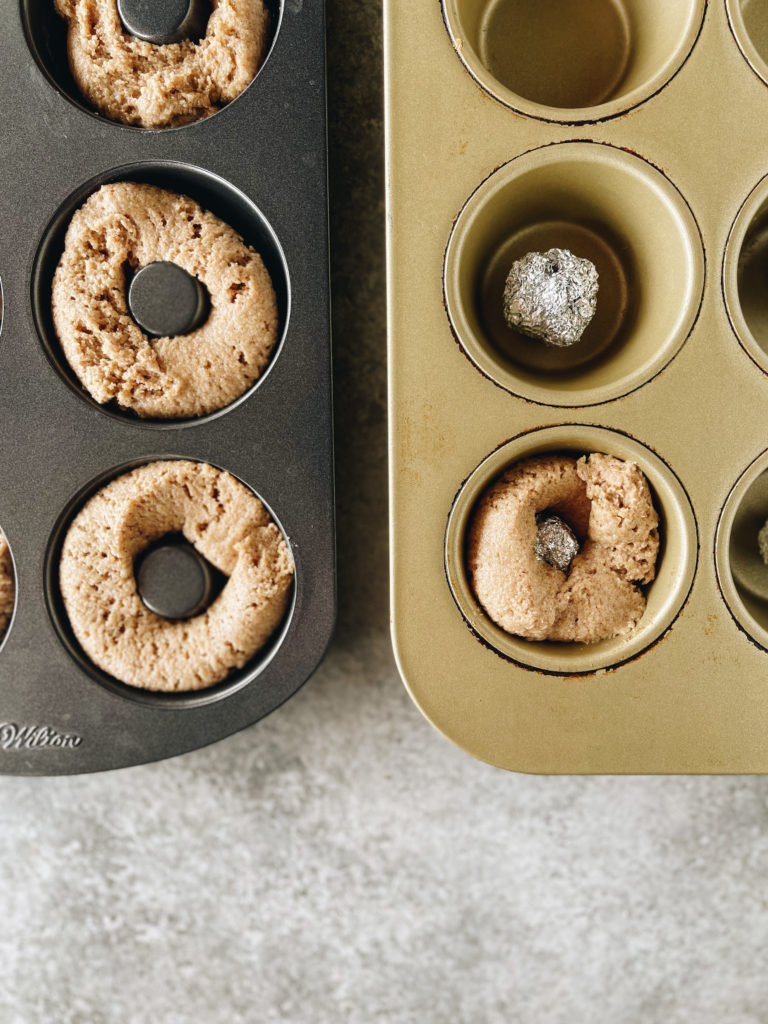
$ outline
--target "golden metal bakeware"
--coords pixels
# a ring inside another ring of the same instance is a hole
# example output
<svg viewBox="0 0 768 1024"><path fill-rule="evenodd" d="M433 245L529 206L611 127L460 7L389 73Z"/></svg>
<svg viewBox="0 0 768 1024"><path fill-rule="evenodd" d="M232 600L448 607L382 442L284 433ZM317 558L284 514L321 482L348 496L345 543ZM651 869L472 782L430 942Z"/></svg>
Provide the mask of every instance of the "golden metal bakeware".
<svg viewBox="0 0 768 1024"><path fill-rule="evenodd" d="M435 727L474 756L507 769L548 773L751 773L768 771L768 568L760 561L756 534L768 515L768 150L761 128L768 115L768 11L755 0L423 0L408 5L389 0L385 9L388 221L392 632L398 666L412 698ZM504 633L482 613L465 578L464 551L467 518L484 487L507 466L528 455L551 452L603 451L636 462L647 476L661 520L662 548L645 615L632 634L593 645L534 643ZM573 350L548 350L509 331L501 316L502 280L512 261L526 252L558 245L594 260L601 274L597 318Z"/></svg>

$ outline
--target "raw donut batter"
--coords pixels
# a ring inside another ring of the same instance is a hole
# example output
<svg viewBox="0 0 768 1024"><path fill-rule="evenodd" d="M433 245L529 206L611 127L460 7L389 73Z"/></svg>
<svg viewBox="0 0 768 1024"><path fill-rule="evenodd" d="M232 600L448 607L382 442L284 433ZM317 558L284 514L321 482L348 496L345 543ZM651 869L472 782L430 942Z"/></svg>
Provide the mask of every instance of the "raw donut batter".
<svg viewBox="0 0 768 1024"><path fill-rule="evenodd" d="M636 465L601 453L578 459L557 455L533 458L516 464L487 489L473 515L468 538L468 568L475 595L491 619L506 631L533 640L575 641L590 643L627 633L638 623L645 609L645 597L638 585L653 581L659 545L658 520L646 479ZM547 510L563 517L583 543L567 574L536 557L537 514Z"/></svg>
<svg viewBox="0 0 768 1024"><path fill-rule="evenodd" d="M73 76L87 103L109 119L146 128L165 128L188 123L209 116L241 94L253 79L264 58L268 43L269 16L261 0L211 0L212 11L204 38L159 46L127 34L119 17L116 0L55 0L56 11L68 21L68 57Z"/></svg>
<svg viewBox="0 0 768 1024"><path fill-rule="evenodd" d="M0 642L6 631L13 612L15 601L15 583L10 550L2 531L0 531Z"/></svg>
<svg viewBox="0 0 768 1024"><path fill-rule="evenodd" d="M173 691L197 690L223 681L233 669L242 668L266 642L285 614L295 571L285 538L254 493L232 476L207 464L174 459L146 464L113 480L93 496L73 519L63 545L60 566L60 590L75 637L86 655L100 668L123 683L152 690ZM136 588L135 560L154 540L179 532L214 566L229 578L222 591L204 612L188 620L171 620L160 617L144 604Z"/></svg>
<svg viewBox="0 0 768 1024"><path fill-rule="evenodd" d="M66 235L65 248L53 280L52 309L54 326L66 358L89 393L101 404L113 401L145 418L187 418L206 414L232 403L254 383L266 366L278 337L278 309L272 282L260 256L232 228L188 198L150 185L123 182L103 186L74 214ZM131 316L127 304L127 267L134 271L156 261L174 262L206 286L210 299L210 312L204 324L187 335L157 338L147 335Z"/></svg>

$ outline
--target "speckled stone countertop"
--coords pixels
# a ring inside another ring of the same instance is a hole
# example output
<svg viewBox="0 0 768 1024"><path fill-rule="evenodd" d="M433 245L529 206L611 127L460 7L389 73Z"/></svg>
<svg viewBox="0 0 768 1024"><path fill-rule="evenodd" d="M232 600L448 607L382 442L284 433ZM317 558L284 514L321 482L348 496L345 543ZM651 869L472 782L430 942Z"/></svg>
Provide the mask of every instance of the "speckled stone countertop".
<svg viewBox="0 0 768 1024"><path fill-rule="evenodd" d="M295 698L264 722L220 744L171 761L99 776L55 780L0 778L0 1023L7 1024L652 1024L761 1024L768 1021L768 778L540 778L510 775L475 762L435 733L410 703L394 669L388 633L386 498L385 328L380 5L376 0L328 0L338 482L340 615L337 637L317 674Z"/></svg>

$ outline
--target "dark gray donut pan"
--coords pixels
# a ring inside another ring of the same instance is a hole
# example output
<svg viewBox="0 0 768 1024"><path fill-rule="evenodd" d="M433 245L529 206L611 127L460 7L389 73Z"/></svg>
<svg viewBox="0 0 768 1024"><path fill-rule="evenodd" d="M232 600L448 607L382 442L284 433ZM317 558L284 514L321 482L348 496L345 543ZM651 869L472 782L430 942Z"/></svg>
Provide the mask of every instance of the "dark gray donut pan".
<svg viewBox="0 0 768 1024"><path fill-rule="evenodd" d="M52 775L103 770L164 758L214 742L262 718L294 694L317 666L330 639L336 617L327 209L324 18L323 3L288 0L274 6L275 37L269 56L253 83L239 98L211 118L180 128L152 132L120 126L92 114L74 101L61 59L66 33L51 0L0 0L0 277L3 299L0 353L0 521L15 560L17 607L0 651L0 774ZM297 571L292 604L284 625L253 663L218 686L189 696L159 695L122 685L91 666L68 631L57 588L58 550L70 515L96 487L136 464L172 456L208 462L234 473L266 503L290 543ZM50 280L61 250L68 217L99 184L117 180L148 181L185 193L233 225L264 257L278 292L284 333L266 374L243 399L219 413L194 421L151 423L94 404L60 358L50 324Z"/></svg>

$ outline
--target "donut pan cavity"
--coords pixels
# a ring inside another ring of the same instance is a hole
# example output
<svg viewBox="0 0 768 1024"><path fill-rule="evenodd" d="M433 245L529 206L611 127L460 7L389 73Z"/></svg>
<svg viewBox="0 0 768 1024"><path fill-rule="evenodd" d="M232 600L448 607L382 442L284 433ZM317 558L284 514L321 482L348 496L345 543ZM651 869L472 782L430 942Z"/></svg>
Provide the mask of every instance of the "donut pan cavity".
<svg viewBox="0 0 768 1024"><path fill-rule="evenodd" d="M332 634L335 611L335 581L326 161L324 18L323 4L272 3L272 46L256 78L240 97L208 119L179 128L152 132L118 125L88 112L78 98L65 64L63 24L49 3L4 1L0 7L0 143L2 147L0 214L0 278L2 285L0 352L0 526L7 536L16 572L16 607L0 651L0 773L50 775L104 770L163 758L213 742L259 720L294 694L317 666ZM289 609L280 627L251 663L216 687L186 695L161 695L119 684L87 662L70 633L57 590L57 555L68 520L96 487L141 463L172 457L207 462L232 473L256 493L286 535L297 571ZM266 372L242 398L219 412L196 420L150 421L94 403L64 361L50 320L50 286L70 215L101 184L122 180L145 182L186 194L233 226L263 256L279 298L280 337Z"/></svg>
<svg viewBox="0 0 768 1024"><path fill-rule="evenodd" d="M472 755L510 770L550 773L723 773L768 772L768 571L758 554L756 531L768 517L768 442L764 412L768 401L768 157L756 126L768 115L768 23L761 5L747 0L692 0L673 4L607 0L525 3L520 0L422 0L407 7L388 0L386 11L392 623L397 664L412 698L435 727ZM588 646L529 642L503 633L483 614L466 579L464 533L482 487L520 458L546 452L585 454L594 450L637 462L649 481L661 525L661 551L644 618L628 636ZM512 261L528 251L559 246L590 257L601 272L598 315L574 350L548 351L506 329L500 311L504 276Z"/></svg>

